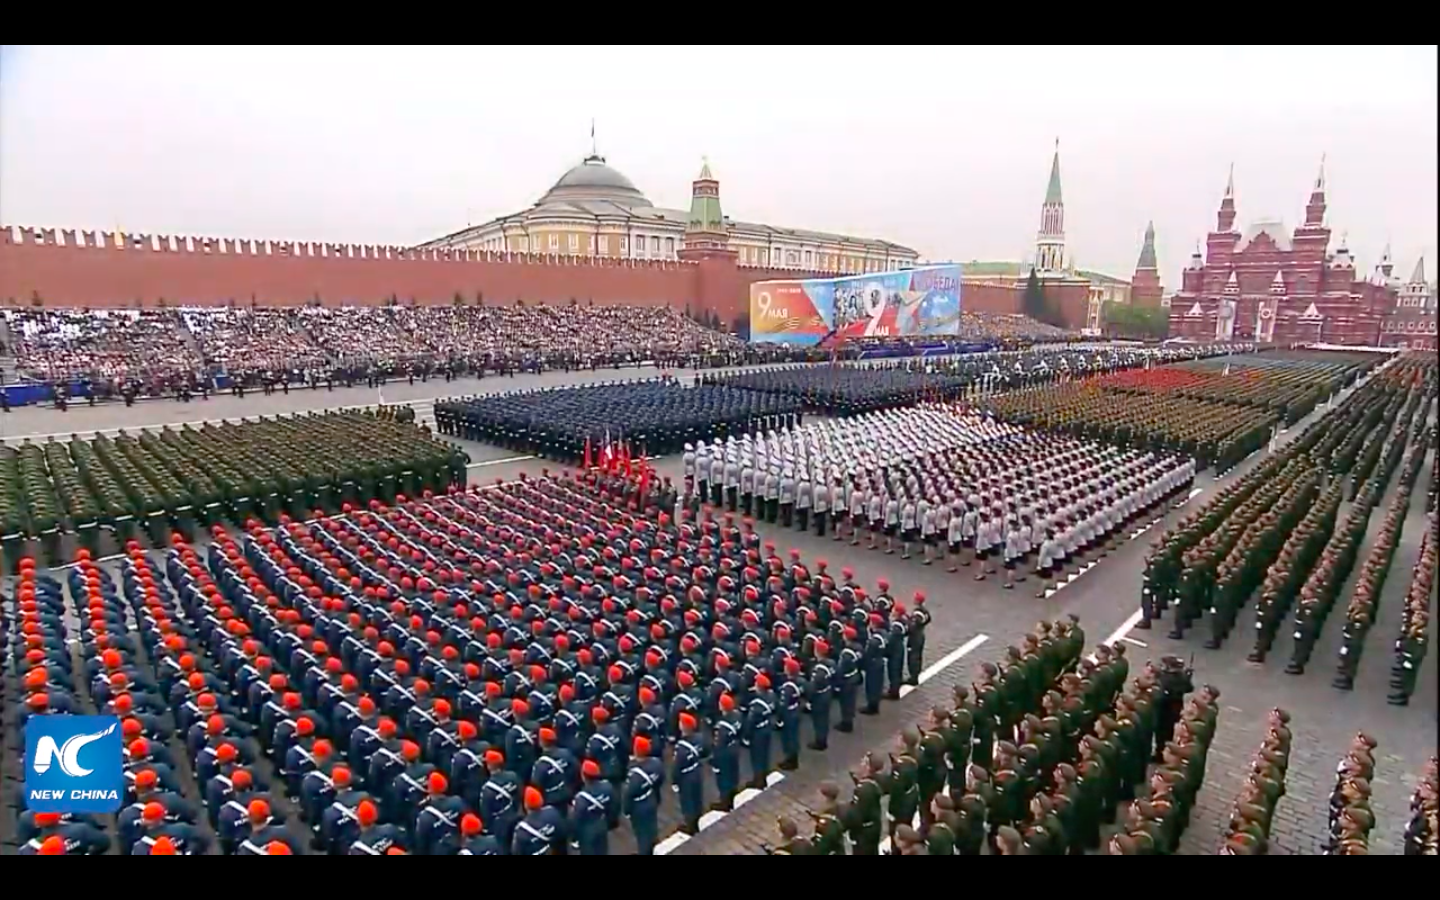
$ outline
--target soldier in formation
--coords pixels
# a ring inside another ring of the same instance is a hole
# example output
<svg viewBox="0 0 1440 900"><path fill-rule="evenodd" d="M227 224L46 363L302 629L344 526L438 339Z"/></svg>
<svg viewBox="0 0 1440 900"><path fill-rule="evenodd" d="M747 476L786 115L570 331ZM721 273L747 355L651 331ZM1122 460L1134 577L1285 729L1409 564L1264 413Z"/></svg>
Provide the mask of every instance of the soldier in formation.
<svg viewBox="0 0 1440 900"><path fill-rule="evenodd" d="M497 393L437 402L434 409L440 434L490 443L571 463L582 462L587 453L602 454L608 442L628 442L633 452L663 455L680 452L686 446L762 429L786 427L800 422L802 404L793 397L713 386L686 390L670 380L659 379ZM713 477L713 489L719 490L724 484L722 477ZM701 480L712 482L708 469ZM718 461L723 475L724 456Z"/></svg>
<svg viewBox="0 0 1440 900"><path fill-rule="evenodd" d="M1440 854L1440 826L1437 822L1437 807L1440 803L1440 759L1432 756L1427 763L1411 800L1409 817L1404 836L1404 853L1408 856L1435 856Z"/></svg>
<svg viewBox="0 0 1440 900"><path fill-rule="evenodd" d="M1325 855L1368 855L1369 834L1374 825L1374 815L1370 805L1371 786L1375 773L1374 752L1376 741L1363 732L1358 732L1352 741L1349 749L1337 767L1336 782L1330 797L1329 812L1329 837L1324 847Z"/></svg>
<svg viewBox="0 0 1440 900"><path fill-rule="evenodd" d="M1406 705L1416 687L1419 671L1424 661L1428 644L1428 621L1435 591L1437 563L1436 546L1436 523L1435 512L1427 514L1426 531L1422 537L1420 550L1404 600L1401 629L1395 645L1395 657L1392 666L1387 701L1393 705Z"/></svg>
<svg viewBox="0 0 1440 900"><path fill-rule="evenodd" d="M926 565L948 558L952 572L979 560L978 578L991 574L1003 562L1007 588L1035 573L1039 579L1037 595L1043 597L1059 577L1088 558L1103 556L1135 526L1193 483L1194 463L1017 430L977 415L939 406L866 414L851 420L819 422L775 433L727 439L723 449L708 452L738 459L740 509L755 509L757 518L789 527L803 508L819 534L833 518L833 538L858 546L866 533L870 549L884 548L906 560L918 549Z"/></svg>
<svg viewBox="0 0 1440 900"><path fill-rule="evenodd" d="M854 774L850 804L838 803L833 785L825 789L810 850L817 848L824 833L826 856L845 852L833 823L842 823L854 855L873 855L887 851L893 855L977 855L986 851L1007 855L1067 855L1100 848L1101 826L1116 821L1121 805L1146 783L1148 767L1157 747L1159 767L1150 785L1157 805L1131 810L1120 843L1158 853L1172 853L1203 779L1206 755L1216 724L1218 691L1207 687L1189 699L1190 674L1178 659L1147 666L1126 689L1129 668L1122 647L1100 647L1092 658L1082 658L1085 636L1074 619L1039 623L1019 646L1009 648L1002 664L983 663L972 686L956 686L954 706L933 708L922 725L902 732L887 761L869 754Z"/></svg>
<svg viewBox="0 0 1440 900"><path fill-rule="evenodd" d="M1288 727L1289 714L1277 707L1270 712L1267 722L1267 730L1260 749L1252 760L1251 767L1233 808L1230 820L1227 825L1220 855L1263 855L1268 852L1270 828L1276 805L1285 792L1285 782L1291 744L1291 733Z"/></svg>

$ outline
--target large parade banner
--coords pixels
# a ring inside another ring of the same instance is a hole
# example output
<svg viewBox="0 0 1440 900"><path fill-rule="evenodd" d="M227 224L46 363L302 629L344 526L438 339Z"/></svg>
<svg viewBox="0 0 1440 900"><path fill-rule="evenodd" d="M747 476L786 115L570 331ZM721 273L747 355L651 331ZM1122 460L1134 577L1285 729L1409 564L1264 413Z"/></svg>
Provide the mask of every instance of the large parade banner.
<svg viewBox="0 0 1440 900"><path fill-rule="evenodd" d="M864 337L958 335L960 319L961 266L948 264L830 279L804 279L758 282L750 285L750 329L752 342L773 342L812 346L836 340Z"/></svg>

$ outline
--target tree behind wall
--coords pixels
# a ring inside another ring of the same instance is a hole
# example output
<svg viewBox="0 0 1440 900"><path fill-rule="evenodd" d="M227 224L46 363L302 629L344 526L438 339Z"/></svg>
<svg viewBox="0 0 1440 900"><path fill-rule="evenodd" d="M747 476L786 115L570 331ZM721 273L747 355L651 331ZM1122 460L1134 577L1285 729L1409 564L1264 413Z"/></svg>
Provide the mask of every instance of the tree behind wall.
<svg viewBox="0 0 1440 900"><path fill-rule="evenodd" d="M1052 312L1042 284L1034 268L1032 268L1027 279L1022 297L1021 312L1038 321L1050 324L1054 324Z"/></svg>
<svg viewBox="0 0 1440 900"><path fill-rule="evenodd" d="M1169 310L1163 307L1138 306L1111 302L1105 304L1102 312L1104 329L1107 334L1117 337L1160 340L1168 336Z"/></svg>

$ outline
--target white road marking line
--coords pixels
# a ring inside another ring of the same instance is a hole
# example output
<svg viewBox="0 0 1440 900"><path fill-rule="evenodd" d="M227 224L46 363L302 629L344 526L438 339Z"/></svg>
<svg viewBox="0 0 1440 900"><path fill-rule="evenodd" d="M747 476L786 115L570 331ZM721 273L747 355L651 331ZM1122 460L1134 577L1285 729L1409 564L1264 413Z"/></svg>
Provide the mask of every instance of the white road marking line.
<svg viewBox="0 0 1440 900"><path fill-rule="evenodd" d="M702 831L710 827L724 818L726 813L716 810L709 810L700 819L698 823L700 830Z"/></svg>
<svg viewBox="0 0 1440 900"><path fill-rule="evenodd" d="M1132 638L1127 635L1121 638L1122 641L1143 648L1148 648L1148 644L1142 641Z"/></svg>
<svg viewBox="0 0 1440 900"><path fill-rule="evenodd" d="M654 850L654 855L668 855L689 841L693 836L677 831L658 843ZM761 795L763 791L752 788L746 788L734 797L732 812ZM698 824L700 831L706 830L724 819L728 813L717 811L709 811L701 817ZM773 771L767 776L766 790L784 781L785 776L783 772Z"/></svg>
<svg viewBox="0 0 1440 900"><path fill-rule="evenodd" d="M937 675L947 667L966 656L988 640L988 635L979 634L922 671L917 678L918 683L923 684ZM916 689L917 685L902 685L899 691L899 696L903 699Z"/></svg>
<svg viewBox="0 0 1440 900"><path fill-rule="evenodd" d="M518 462L525 461L538 458L534 455L523 455L512 457L493 460L488 460L467 464L466 469L472 469Z"/></svg>
<svg viewBox="0 0 1440 900"><path fill-rule="evenodd" d="M1180 502L1177 506L1182 506L1189 502L1189 501L1203 492L1204 488L1200 487L1196 487L1191 490L1186 498Z"/></svg>
<svg viewBox="0 0 1440 900"><path fill-rule="evenodd" d="M89 561L97 564L122 559L127 555L123 553L117 553L96 558ZM50 571L55 571L77 567L81 564L78 561L65 564L59 566L51 567Z"/></svg>
<svg viewBox="0 0 1440 900"><path fill-rule="evenodd" d="M1143 609L1137 609L1134 613L1102 642L1104 645L1112 645L1121 640L1128 634L1143 617ZM1089 657L1092 662L1096 659L1095 654L1091 653Z"/></svg>

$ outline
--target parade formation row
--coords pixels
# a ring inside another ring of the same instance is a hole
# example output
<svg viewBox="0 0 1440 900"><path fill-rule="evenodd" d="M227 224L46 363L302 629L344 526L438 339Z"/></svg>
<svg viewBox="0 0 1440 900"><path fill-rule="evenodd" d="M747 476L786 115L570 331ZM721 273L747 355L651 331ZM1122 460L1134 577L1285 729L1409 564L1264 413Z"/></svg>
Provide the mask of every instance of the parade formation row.
<svg viewBox="0 0 1440 900"><path fill-rule="evenodd" d="M177 533L160 566L132 542L115 578L81 551L63 586L24 560L13 599L4 597L0 649L22 690L15 728L34 715L87 711L120 716L126 738L127 806L114 821L23 814L22 853L175 852L385 854L605 853L622 818L639 853L653 849L675 784L680 828L695 832L709 805L728 810L745 786L763 787L772 770L796 768L808 730L810 751L825 753L830 727L849 732L923 669L928 612L921 594L906 608L882 581L876 594L830 576L823 561L783 560L748 527L709 519L677 524L632 482L621 485L572 474L352 509L333 517L269 529L254 520L237 539L215 525L209 549L195 549ZM1083 636L1055 627L1068 659L1079 657Z"/></svg>
<svg viewBox="0 0 1440 900"><path fill-rule="evenodd" d="M1286 672L1302 674L1358 558L1371 517L1398 472L1399 482L1350 595L1334 686L1352 689L1379 598L1427 453L1435 443L1435 423L1429 419L1437 396L1437 366L1433 357L1413 353L1396 360L1305 429L1296 439L1269 456L1165 534L1146 561L1142 629L1173 608L1172 638L1179 639L1194 627L1204 628L1206 647L1219 648L1236 626L1241 611L1253 597L1256 603L1251 662L1262 663L1275 647L1293 607L1293 642ZM1427 625L1434 584L1434 481L1426 505L1431 514L1407 601L1405 621L1395 643L1396 660L1389 686L1389 702L1404 705L1413 691L1428 640Z"/></svg>
<svg viewBox="0 0 1440 900"><path fill-rule="evenodd" d="M1381 354L1301 350L1207 359L1158 368L1154 367L1063 385L1051 390L1010 393L987 398L982 406L1007 421L1128 445L1165 446L1195 458L1200 469L1213 467L1219 475L1265 444L1277 427L1301 420L1317 406L1387 358Z"/></svg>
<svg viewBox="0 0 1440 900"><path fill-rule="evenodd" d="M550 388L457 398L436 404L437 426L442 434L491 443L567 462L582 462L587 445L598 451L613 440L628 440L638 452L659 455L680 452L685 445L793 425L807 412L841 417L928 401L974 399L980 394L1059 384L1137 368L1255 350L1253 345L1191 345L1169 348L1100 345L1075 348L1060 346L871 364L786 366L699 377L692 391L667 378L595 386Z"/></svg>
<svg viewBox="0 0 1440 900"><path fill-rule="evenodd" d="M26 439L18 447L0 446L0 532L7 567L12 570L34 539L49 565L56 565L60 535L73 532L93 552L103 532L112 532L121 545L135 534L147 534L160 545L174 527L189 535L197 523L244 520L252 514L273 522L282 512L305 517L315 510L337 512L343 502L365 503L376 497L391 502L397 493L441 490L453 483L464 484L467 457L451 445L384 411L331 412L151 430L40 443Z"/></svg>
<svg viewBox="0 0 1440 900"><path fill-rule="evenodd" d="M685 455L686 484L678 487L615 467L462 491L464 455L393 417L351 412L250 423L225 439L116 438L59 445L96 509L121 496L133 505L107 523L123 540L139 512L155 539L174 526L251 518L238 536L215 524L208 549L177 532L161 562L131 541L116 571L99 567L86 550L61 584L22 558L15 593L0 599L0 651L22 693L9 723L47 712L114 712L125 722L130 805L115 821L23 815L24 853L123 852L530 854L651 850L670 828L695 833L711 805L722 811L809 751L826 753L830 729L850 731L924 671L929 610L922 594L898 603L883 580L873 598L844 570L837 581L823 560L783 559L754 532L751 520L802 527L936 561L1044 578L1107 546L1188 487L1203 438L1162 414L1118 422L1095 403L1025 428L987 408L974 383L950 403L916 392L833 421L801 421L812 397L764 386L643 384L659 398L648 420L663 428L682 393L705 401L686 428L726 423L689 448L684 429L663 446ZM1046 622L900 740L888 766L867 758L848 797L824 784L812 836L782 820L778 852L935 853L1174 853L1203 783L1219 700L1173 657L1139 675L1128 689L1123 647L1087 648L1077 621ZM1265 433L1363 377L1350 396L1171 532L1147 570L1144 626L1173 605L1178 634L1206 619L1218 644L1261 579L1299 592L1306 634L1317 633L1395 473L1400 481L1349 608L1356 660L1433 434L1435 360L1405 355L1368 378L1375 356L1282 352L1199 362L1068 379L1120 396L1266 415ZM1229 825L1222 853L1263 853L1288 759L1287 717L1277 710ZM1365 810L1374 741L1361 737L1337 783L1330 853L1364 853L1373 819ZM1423 654L1435 566L1432 539L1413 573L1391 698L1408 697ZM57 509L71 502L46 448L27 473L24 446L0 470L0 485L32 519L30 482L52 485ZM1054 395L1046 360L1026 355L1014 375L1045 386L993 399ZM1433 847L1433 791L1412 810L1410 843ZM601 404L602 440L635 420L623 398ZM1226 469L1244 455L1217 439L1210 460ZM550 393L551 406L583 419L589 405ZM895 367L887 377L932 378L926 368ZM1286 549L1316 565L1278 565ZM218 485L260 471L267 481Z"/></svg>

